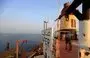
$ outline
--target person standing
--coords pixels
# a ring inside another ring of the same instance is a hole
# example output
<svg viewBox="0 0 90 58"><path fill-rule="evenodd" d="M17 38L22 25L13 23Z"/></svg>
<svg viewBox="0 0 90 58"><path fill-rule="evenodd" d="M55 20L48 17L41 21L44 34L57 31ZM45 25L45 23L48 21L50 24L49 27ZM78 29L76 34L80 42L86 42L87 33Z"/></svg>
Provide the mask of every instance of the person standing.
<svg viewBox="0 0 90 58"><path fill-rule="evenodd" d="M71 37L71 34L70 33L66 33L65 38L65 45L66 43L65 47L66 51L68 47L69 51L73 50L72 49Z"/></svg>

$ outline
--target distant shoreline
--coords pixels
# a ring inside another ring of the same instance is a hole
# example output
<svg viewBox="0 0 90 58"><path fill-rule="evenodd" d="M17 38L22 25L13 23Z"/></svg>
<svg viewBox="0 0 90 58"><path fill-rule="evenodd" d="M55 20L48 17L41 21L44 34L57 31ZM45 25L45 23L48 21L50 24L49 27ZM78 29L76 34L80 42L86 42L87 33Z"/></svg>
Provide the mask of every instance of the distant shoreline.
<svg viewBox="0 0 90 58"><path fill-rule="evenodd" d="M40 34L9 34L11 33L7 34L1 34L0 32L0 47L3 47L1 48L0 48L0 52L4 51L6 44L6 42L10 42L11 44L10 45L11 47L15 47L15 41L18 40L29 40L27 41L31 44L36 44L40 42L42 38ZM5 35L7 36L4 36Z"/></svg>

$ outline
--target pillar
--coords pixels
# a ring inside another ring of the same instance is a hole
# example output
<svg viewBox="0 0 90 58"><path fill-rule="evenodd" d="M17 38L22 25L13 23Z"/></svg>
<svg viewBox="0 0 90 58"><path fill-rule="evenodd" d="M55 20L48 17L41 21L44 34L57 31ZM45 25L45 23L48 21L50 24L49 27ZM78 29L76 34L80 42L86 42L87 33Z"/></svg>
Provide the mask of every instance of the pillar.
<svg viewBox="0 0 90 58"><path fill-rule="evenodd" d="M56 58L60 58L60 22L61 21L57 20L57 31L58 35L57 33L56 45Z"/></svg>
<svg viewBox="0 0 90 58"><path fill-rule="evenodd" d="M90 48L90 8L89 3L90 1L88 0L83 0L83 10L82 8L83 12L82 20L80 20L80 27L79 25L80 29L79 32L80 30L80 37L81 41L80 39L80 45L83 45L79 47L82 49L80 49L81 53L81 58L90 58L90 56L86 56L84 52L83 54L83 50L85 53L86 51L87 50ZM85 48L86 46L88 48L86 49Z"/></svg>

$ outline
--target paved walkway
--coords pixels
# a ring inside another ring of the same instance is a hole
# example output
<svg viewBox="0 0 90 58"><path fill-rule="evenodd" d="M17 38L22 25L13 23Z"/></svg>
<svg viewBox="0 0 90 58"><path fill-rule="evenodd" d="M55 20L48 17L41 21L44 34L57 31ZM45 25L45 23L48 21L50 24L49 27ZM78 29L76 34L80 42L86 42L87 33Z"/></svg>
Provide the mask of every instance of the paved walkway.
<svg viewBox="0 0 90 58"><path fill-rule="evenodd" d="M60 54L61 58L78 58L78 43L75 41L72 42L73 47L72 45L72 51L69 51L65 50L65 42L64 41L60 41Z"/></svg>

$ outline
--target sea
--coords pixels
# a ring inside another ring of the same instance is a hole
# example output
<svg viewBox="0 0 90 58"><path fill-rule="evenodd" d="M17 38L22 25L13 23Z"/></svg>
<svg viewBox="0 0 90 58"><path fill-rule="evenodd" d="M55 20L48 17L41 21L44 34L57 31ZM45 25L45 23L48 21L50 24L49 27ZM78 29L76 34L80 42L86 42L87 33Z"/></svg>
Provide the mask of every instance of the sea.
<svg viewBox="0 0 90 58"><path fill-rule="evenodd" d="M27 40L27 43L24 43L22 47L27 51L31 50L33 47L37 45L41 42L42 38L41 34L19 34L5 33L0 33L0 52L3 52L5 50L7 42L11 43L10 44L10 48L15 48L16 39L17 40ZM21 42L18 44L21 45L23 43Z"/></svg>

